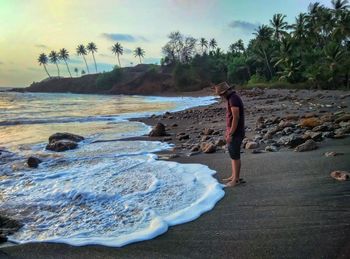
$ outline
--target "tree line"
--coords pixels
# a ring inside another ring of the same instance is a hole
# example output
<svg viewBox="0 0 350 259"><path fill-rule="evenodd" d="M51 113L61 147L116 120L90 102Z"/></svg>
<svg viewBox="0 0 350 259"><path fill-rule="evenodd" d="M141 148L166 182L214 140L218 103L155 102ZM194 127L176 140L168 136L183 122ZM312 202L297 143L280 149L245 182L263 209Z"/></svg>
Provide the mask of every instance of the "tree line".
<svg viewBox="0 0 350 259"><path fill-rule="evenodd" d="M59 62L63 61L65 64L70 77L72 77L69 67L68 63L70 58L70 55L67 49L63 48L57 52L53 50L47 55L45 53L41 53L38 58L38 63L43 66L50 79L51 77L47 69L47 65L50 63L56 65L57 71L57 76L60 76ZM76 54L82 57L86 66L87 73L90 73L89 67L86 60L85 55L86 57L90 52L94 61L95 68L95 72L98 73L97 62L96 64L95 54L98 50L96 45L93 41L84 46L83 44L79 44L76 49ZM120 55L123 55L124 51L123 47L118 41L111 47L111 52L116 55L119 67L121 67L120 59ZM141 58L144 58L145 54L145 50L138 46L133 52L134 56L139 58L139 62L142 63ZM77 77L79 72L78 68L74 68L74 73L75 71ZM81 73L82 75L86 74L85 70L82 70Z"/></svg>
<svg viewBox="0 0 350 259"><path fill-rule="evenodd" d="M302 83L312 87L323 88L350 88L350 16L348 0L331 0L332 8L328 8L317 2L309 5L308 11L297 16L294 23L288 25L285 15L279 13L274 15L268 24L261 25L253 32L254 38L245 46L241 39L231 44L226 52L219 48L215 39L208 40L204 38L196 39L190 36L185 36L179 32L173 32L168 36L169 40L162 50L164 57L161 61L161 65L172 67L177 86L181 88L197 85L201 82L206 81L215 83L226 80L236 84L247 84L284 82L293 84Z"/></svg>

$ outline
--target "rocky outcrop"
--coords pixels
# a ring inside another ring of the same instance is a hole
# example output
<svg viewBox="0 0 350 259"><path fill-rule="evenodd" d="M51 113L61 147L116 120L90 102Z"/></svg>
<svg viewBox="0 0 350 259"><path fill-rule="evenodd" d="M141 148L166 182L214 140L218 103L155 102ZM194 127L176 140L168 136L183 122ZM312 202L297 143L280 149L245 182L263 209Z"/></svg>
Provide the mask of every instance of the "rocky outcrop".
<svg viewBox="0 0 350 259"><path fill-rule="evenodd" d="M64 140L68 140L76 142L80 142L80 141L84 140L84 137L75 134L64 132L62 133L56 133L50 136L49 139L49 143L51 143L55 141Z"/></svg>
<svg viewBox="0 0 350 259"><path fill-rule="evenodd" d="M154 127L149 134L150 137L158 137L167 136L166 132L165 125L161 123L157 123Z"/></svg>
<svg viewBox="0 0 350 259"><path fill-rule="evenodd" d="M12 234L19 230L22 226L23 225L16 220L15 220L2 215L0 215L0 243L2 242L6 242L7 240L7 236Z"/></svg>
<svg viewBox="0 0 350 259"><path fill-rule="evenodd" d="M46 148L48 150L59 152L61 152L77 148L78 144L76 142L68 140L58 140L60 141L55 141L47 145Z"/></svg>
<svg viewBox="0 0 350 259"><path fill-rule="evenodd" d="M57 152L62 152L68 150L77 148L78 144L77 142L84 140L84 137L77 135L65 132L63 133L56 133L50 136L49 139L49 143L46 147L47 150L49 150Z"/></svg>

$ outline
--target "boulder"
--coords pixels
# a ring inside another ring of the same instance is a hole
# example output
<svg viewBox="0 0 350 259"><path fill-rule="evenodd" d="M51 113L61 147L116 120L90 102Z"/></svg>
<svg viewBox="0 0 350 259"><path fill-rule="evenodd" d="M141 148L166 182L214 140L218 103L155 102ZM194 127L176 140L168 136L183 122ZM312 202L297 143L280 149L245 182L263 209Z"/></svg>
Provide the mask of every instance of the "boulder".
<svg viewBox="0 0 350 259"><path fill-rule="evenodd" d="M301 152L310 151L314 150L318 148L318 146L314 140L310 139L308 140L304 143L296 147L294 151L297 152Z"/></svg>
<svg viewBox="0 0 350 259"><path fill-rule="evenodd" d="M180 141L185 140L190 138L191 137L187 134L183 135L176 136L178 137L176 138Z"/></svg>
<svg viewBox="0 0 350 259"><path fill-rule="evenodd" d="M222 138L221 138L217 140L215 144L217 146L222 147L220 146L225 146L226 145L226 141Z"/></svg>
<svg viewBox="0 0 350 259"><path fill-rule="evenodd" d="M326 152L324 155L327 157L332 157L336 156L343 155L343 153L339 153L332 151L330 152Z"/></svg>
<svg viewBox="0 0 350 259"><path fill-rule="evenodd" d="M341 116L334 121L337 123L344 121L349 121L350 119L350 114L346 114L342 116Z"/></svg>
<svg viewBox="0 0 350 259"><path fill-rule="evenodd" d="M265 147L265 151L270 152L277 152L278 150L279 149L275 146L271 145L272 146L267 146Z"/></svg>
<svg viewBox="0 0 350 259"><path fill-rule="evenodd" d="M349 180L350 176L349 172L345 171L334 171L330 173L331 177L339 181L345 181Z"/></svg>
<svg viewBox="0 0 350 259"><path fill-rule="evenodd" d="M205 128L203 131L203 135L209 135L213 134L214 130L209 128Z"/></svg>
<svg viewBox="0 0 350 259"><path fill-rule="evenodd" d="M303 136L295 134L291 134L291 135L283 137L282 137L276 142L280 145L288 146L289 147L293 148L298 146L304 143L305 142L305 138Z"/></svg>
<svg viewBox="0 0 350 259"><path fill-rule="evenodd" d="M245 148L246 149L255 149L259 147L259 144L258 143L253 141L250 141L246 143Z"/></svg>
<svg viewBox="0 0 350 259"><path fill-rule="evenodd" d="M201 147L202 152L207 153L212 153L216 152L216 146L214 144L210 143L203 143L202 142Z"/></svg>
<svg viewBox="0 0 350 259"><path fill-rule="evenodd" d="M149 134L150 137L158 137L167 136L164 124L160 123L157 123L154 127Z"/></svg>
<svg viewBox="0 0 350 259"><path fill-rule="evenodd" d="M27 161L27 165L32 168L37 168L38 166L42 161L38 158L32 156L30 157L29 157Z"/></svg>
<svg viewBox="0 0 350 259"><path fill-rule="evenodd" d="M306 128L313 128L320 125L321 123L322 122L318 119L314 117L310 117L312 118L306 118L301 120L300 122L300 126Z"/></svg>
<svg viewBox="0 0 350 259"><path fill-rule="evenodd" d="M49 144L55 141L64 140L68 140L76 142L80 142L80 141L84 140L84 137L77 135L65 132L61 133L56 133L50 136L49 139Z"/></svg>
<svg viewBox="0 0 350 259"><path fill-rule="evenodd" d="M191 147L193 148L190 149L190 152L196 152L200 151L200 146L199 145L195 145Z"/></svg>
<svg viewBox="0 0 350 259"><path fill-rule="evenodd" d="M77 148L78 144L76 142L68 140L59 140L48 144L46 147L47 150L56 151L56 152L60 152L68 150Z"/></svg>

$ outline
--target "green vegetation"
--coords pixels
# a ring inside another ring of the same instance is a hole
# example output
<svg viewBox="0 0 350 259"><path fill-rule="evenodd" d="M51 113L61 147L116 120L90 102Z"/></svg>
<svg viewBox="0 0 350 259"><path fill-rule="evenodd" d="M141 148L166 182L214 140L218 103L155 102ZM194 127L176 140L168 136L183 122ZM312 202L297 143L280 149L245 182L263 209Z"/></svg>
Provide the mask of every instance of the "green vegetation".
<svg viewBox="0 0 350 259"><path fill-rule="evenodd" d="M96 80L96 85L98 89L103 90L108 90L112 88L114 84L119 83L122 78L122 71L119 67L115 66L113 70L109 72L104 72L98 75L97 79Z"/></svg>
<svg viewBox="0 0 350 259"><path fill-rule="evenodd" d="M160 61L163 66L172 67L176 86L180 89L193 88L194 83L197 88L206 86L205 82L217 83L225 80L231 83L251 86L262 85L274 87L280 86L288 88L292 86L325 89L331 89L350 88L350 14L347 0L332 0L333 8L328 8L318 3L309 4L308 13L302 13L297 16L294 24L288 24L285 20L286 16L282 14L275 14L269 22L269 25L260 25L254 33L255 37L245 47L242 40L238 40L229 46L229 50L225 53L218 47L214 38L208 41L204 38L196 39L190 36L185 36L178 32L173 32L168 36L169 40L162 50L165 57Z"/></svg>
<svg viewBox="0 0 350 259"><path fill-rule="evenodd" d="M261 25L253 32L254 38L245 46L241 39L230 44L226 53L219 47L217 41L213 38L207 40L203 37L199 39L176 32L172 32L168 37L168 42L162 47L163 58L161 59L162 73L172 73L176 89L183 91L200 89L214 83L224 81L249 87L254 86L281 87L288 88L292 86L323 89L350 89L350 14L348 0L332 0L332 8L326 7L317 2L309 5L308 11L297 16L293 24L287 24L285 15L277 13L268 21L268 25ZM48 58L45 53L40 54L38 60L39 64L44 66L46 73L50 76L46 67L48 60L57 66L58 75L60 74L58 61L63 59L71 76L67 62L70 58L67 49L61 49L58 56L54 50L50 53ZM115 68L113 71L101 74L98 78L98 84L101 89L110 89L121 77L121 71ZM89 51L94 59L96 73L97 66L94 54L97 50L96 44L92 42L85 46L81 44L76 49L77 54L83 57L88 74L89 68L85 57ZM111 52L117 56L118 64L121 68L120 56L124 51L121 43L117 42L112 46ZM140 65L145 54L145 50L138 46L133 52L134 56L139 58ZM154 68L147 72L153 74L159 73L159 69ZM74 69L76 73L78 77L78 69ZM83 69L80 74L86 74Z"/></svg>

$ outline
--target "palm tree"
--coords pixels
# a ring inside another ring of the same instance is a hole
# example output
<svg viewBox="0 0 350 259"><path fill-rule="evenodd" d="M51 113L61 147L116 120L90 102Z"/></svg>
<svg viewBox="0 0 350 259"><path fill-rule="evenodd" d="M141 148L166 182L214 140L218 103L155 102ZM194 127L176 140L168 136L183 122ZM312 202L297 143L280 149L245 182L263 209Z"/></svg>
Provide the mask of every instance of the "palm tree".
<svg viewBox="0 0 350 259"><path fill-rule="evenodd" d="M242 39L239 39L236 43L237 50L240 52L243 52L244 54L245 50L244 44Z"/></svg>
<svg viewBox="0 0 350 259"><path fill-rule="evenodd" d="M82 70L81 73L81 75L85 75L86 74L85 70Z"/></svg>
<svg viewBox="0 0 350 259"><path fill-rule="evenodd" d="M266 25L263 25L259 26L255 33L252 34L256 35L257 54L262 54L262 55L264 58L266 66L268 69L270 76L271 79L273 75L272 72L272 70L270 64L269 59L266 52L267 49L273 33L273 30L269 27Z"/></svg>
<svg viewBox="0 0 350 259"><path fill-rule="evenodd" d="M134 50L134 56L136 57L138 56L140 61L140 65L142 63L141 61L141 57L143 58L145 54L145 52L142 48L138 47Z"/></svg>
<svg viewBox="0 0 350 259"><path fill-rule="evenodd" d="M202 49L202 54L204 54L204 46L207 50L208 46L208 42L205 38L201 38L200 41L200 45Z"/></svg>
<svg viewBox="0 0 350 259"><path fill-rule="evenodd" d="M307 22L307 18L306 14L302 13L300 13L297 17L294 24L290 27L293 29L292 34L294 38L300 41L304 41L306 37L307 30L306 28Z"/></svg>
<svg viewBox="0 0 350 259"><path fill-rule="evenodd" d="M44 68L49 77L50 79L51 77L47 70L46 66L48 62L48 58L45 53L41 53L39 56L38 61L41 66L42 64Z"/></svg>
<svg viewBox="0 0 350 259"><path fill-rule="evenodd" d="M64 48L62 48L59 52L59 59L63 60L65 63L70 76L72 79L72 77L69 67L67 63L67 61L69 58L69 52Z"/></svg>
<svg viewBox="0 0 350 259"><path fill-rule="evenodd" d="M214 51L217 46L217 43L215 39L213 38L212 38L209 43L209 47L213 49Z"/></svg>
<svg viewBox="0 0 350 259"><path fill-rule="evenodd" d="M51 51L49 55L49 58L51 63L56 64L58 72L58 76L60 76L60 71L58 66L59 58L59 57L56 51Z"/></svg>
<svg viewBox="0 0 350 259"><path fill-rule="evenodd" d="M333 82L334 89L336 87L335 80L337 75L339 71L339 67L342 62L346 57L346 52L342 49L340 45L334 42L330 42L324 49L324 51L326 58L326 60L329 65L329 69L331 72L331 76L328 80Z"/></svg>
<svg viewBox="0 0 350 259"><path fill-rule="evenodd" d="M283 15L279 13L278 14L274 14L272 20L270 20L270 23L271 25L274 29L274 36L276 40L280 40L282 35L285 35L286 33L285 29L287 28L288 24L284 20L286 17L286 15Z"/></svg>
<svg viewBox="0 0 350 259"><path fill-rule="evenodd" d="M348 7L349 9L348 0L332 0L331 2L333 7L336 11L341 10L346 10Z"/></svg>
<svg viewBox="0 0 350 259"><path fill-rule="evenodd" d="M93 59L95 64L96 74L97 72L97 66L95 58L94 53L97 52L97 47L95 43L91 42L89 44L88 42L87 49L91 54L92 52Z"/></svg>
<svg viewBox="0 0 350 259"><path fill-rule="evenodd" d="M112 46L112 53L116 55L117 55L118 63L119 63L119 67L121 67L120 58L119 60L119 55L123 55L123 49L122 45L118 42L116 43Z"/></svg>
<svg viewBox="0 0 350 259"><path fill-rule="evenodd" d="M75 71L77 78L78 76L78 70L79 72L78 68L74 68L74 73Z"/></svg>
<svg viewBox="0 0 350 259"><path fill-rule="evenodd" d="M85 58L85 55L87 55L87 53L86 49L84 45L80 44L77 48L76 51L79 56L81 55L83 58L85 62L88 73L89 73L89 69Z"/></svg>

